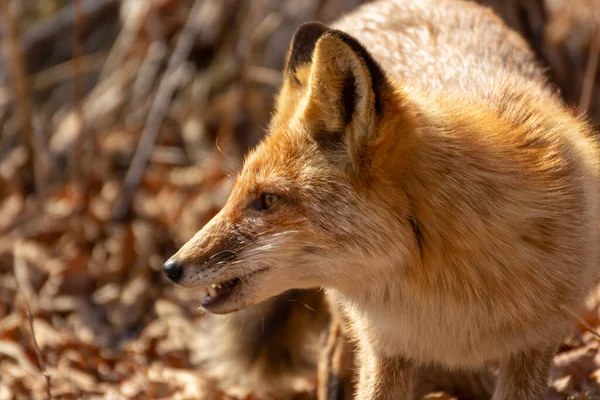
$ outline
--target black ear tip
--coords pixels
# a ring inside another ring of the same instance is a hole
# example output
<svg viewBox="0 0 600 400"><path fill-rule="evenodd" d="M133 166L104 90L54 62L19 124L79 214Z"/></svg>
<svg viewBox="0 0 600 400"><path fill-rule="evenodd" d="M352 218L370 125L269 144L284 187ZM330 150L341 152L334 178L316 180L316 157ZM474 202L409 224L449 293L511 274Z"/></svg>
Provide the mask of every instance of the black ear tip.
<svg viewBox="0 0 600 400"><path fill-rule="evenodd" d="M308 21L300 24L296 31L296 35L300 33L303 34L309 34L316 35L316 39L323 33L331 29L328 26L318 21Z"/></svg>
<svg viewBox="0 0 600 400"><path fill-rule="evenodd" d="M293 73L298 66L311 62L313 53L317 40L325 33L331 29L328 26L320 22L314 21L310 21L301 24L294 34L290 48L286 67L286 71Z"/></svg>

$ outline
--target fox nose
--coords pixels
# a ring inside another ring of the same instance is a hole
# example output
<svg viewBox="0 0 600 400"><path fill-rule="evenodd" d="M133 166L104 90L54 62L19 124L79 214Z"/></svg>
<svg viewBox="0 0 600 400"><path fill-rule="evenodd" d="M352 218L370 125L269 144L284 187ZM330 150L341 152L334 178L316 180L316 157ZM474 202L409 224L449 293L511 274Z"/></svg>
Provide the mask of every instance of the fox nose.
<svg viewBox="0 0 600 400"><path fill-rule="evenodd" d="M183 272L183 270L182 265L173 260L168 260L163 266L163 271L165 274L172 282L177 283Z"/></svg>

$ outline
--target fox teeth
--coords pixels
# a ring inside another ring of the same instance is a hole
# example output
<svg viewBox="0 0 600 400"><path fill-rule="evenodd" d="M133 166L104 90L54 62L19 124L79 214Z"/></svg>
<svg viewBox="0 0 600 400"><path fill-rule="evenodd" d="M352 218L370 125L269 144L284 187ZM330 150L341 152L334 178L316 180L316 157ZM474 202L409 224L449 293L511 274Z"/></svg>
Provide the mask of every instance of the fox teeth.
<svg viewBox="0 0 600 400"><path fill-rule="evenodd" d="M215 298L217 296L217 292L216 285L213 284L213 285L207 287L209 293L212 298Z"/></svg>
<svg viewBox="0 0 600 400"><path fill-rule="evenodd" d="M214 283L212 284L211 285L212 288L221 289L222 285L217 283L217 284Z"/></svg>
<svg viewBox="0 0 600 400"><path fill-rule="evenodd" d="M208 296L208 290L205 286L201 286L199 289L201 297L202 298Z"/></svg>

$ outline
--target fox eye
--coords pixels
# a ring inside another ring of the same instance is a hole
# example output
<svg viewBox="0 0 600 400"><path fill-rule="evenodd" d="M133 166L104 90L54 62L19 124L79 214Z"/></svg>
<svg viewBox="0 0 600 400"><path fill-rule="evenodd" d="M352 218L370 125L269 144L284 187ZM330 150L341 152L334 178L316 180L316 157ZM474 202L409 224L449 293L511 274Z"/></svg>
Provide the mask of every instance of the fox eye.
<svg viewBox="0 0 600 400"><path fill-rule="evenodd" d="M261 210L266 210L272 207L280 198L280 197L274 194L268 193L262 193L259 198L254 201L252 205L254 209Z"/></svg>

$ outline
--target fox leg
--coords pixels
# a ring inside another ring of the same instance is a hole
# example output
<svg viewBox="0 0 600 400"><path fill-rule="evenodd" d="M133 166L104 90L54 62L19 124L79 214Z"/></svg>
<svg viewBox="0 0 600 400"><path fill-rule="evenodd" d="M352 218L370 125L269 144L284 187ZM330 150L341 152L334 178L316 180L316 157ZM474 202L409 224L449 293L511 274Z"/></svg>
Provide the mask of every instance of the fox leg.
<svg viewBox="0 0 600 400"><path fill-rule="evenodd" d="M362 350L360 362L360 373L358 387L358 393L355 399L366 400L413 400L413 363L409 360L402 357L394 358L388 358L369 353Z"/></svg>
<svg viewBox="0 0 600 400"><path fill-rule="evenodd" d="M349 340L346 334L344 321L338 310L331 306L331 319L326 339L325 347L321 353L321 357L319 361L319 367L317 396L318 400L351 400L353 397L353 370L354 346Z"/></svg>
<svg viewBox="0 0 600 400"><path fill-rule="evenodd" d="M543 399L547 389L547 380L554 354L557 347L553 345L539 348L531 349L518 353L501 363L500 369L500 373L492 400L538 400Z"/></svg>

